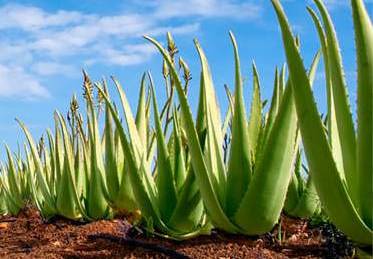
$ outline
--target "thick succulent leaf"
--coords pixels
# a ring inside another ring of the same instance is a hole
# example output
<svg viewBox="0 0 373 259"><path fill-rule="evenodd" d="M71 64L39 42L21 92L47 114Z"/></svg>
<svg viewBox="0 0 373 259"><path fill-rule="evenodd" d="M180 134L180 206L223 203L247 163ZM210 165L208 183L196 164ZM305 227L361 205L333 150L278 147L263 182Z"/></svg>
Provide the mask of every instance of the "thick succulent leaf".
<svg viewBox="0 0 373 259"><path fill-rule="evenodd" d="M121 161L117 160L116 151L116 145L114 131L112 123L112 117L108 107L105 105L105 127L104 131L105 145L105 163L106 177L108 192L109 203L113 203L114 199L116 198L119 191L120 182L119 178L118 165ZM107 95L108 95L108 91L104 89Z"/></svg>
<svg viewBox="0 0 373 259"><path fill-rule="evenodd" d="M165 138L162 131L162 127L158 110L158 107L154 90L152 87L152 95L154 114L154 119L156 132L157 146L157 176L156 181L158 192L159 202L158 206L160 210L162 218L167 223L171 216L176 205L177 200L177 196L172 167L166 143Z"/></svg>
<svg viewBox="0 0 373 259"><path fill-rule="evenodd" d="M292 172L292 167L295 160L297 147L296 143L297 129L297 121L295 107L292 95L292 88L289 84L285 90L284 95L267 141L263 147L263 151L258 159L254 174L247 191L244 196L237 212L234 217L236 223L248 234L261 234L271 230L277 222L284 204L288 187Z"/></svg>
<svg viewBox="0 0 373 259"><path fill-rule="evenodd" d="M144 73L142 77L141 82L139 97L137 110L136 117L135 121L138 132L140 139L141 140L144 147L148 147L147 138L147 122L148 124L146 110L147 112L146 105L146 73Z"/></svg>
<svg viewBox="0 0 373 259"><path fill-rule="evenodd" d="M182 188L180 192L179 198L175 209L169 222L170 227L178 230L185 233L191 232L197 230L200 226L204 217L204 211L200 193L198 187L192 167L191 166L188 172L187 177Z"/></svg>
<svg viewBox="0 0 373 259"><path fill-rule="evenodd" d="M194 40L195 45L199 55L202 68L201 77L201 87L203 87L203 102L205 106L204 110L206 118L206 127L207 133L205 147L205 159L212 182L215 190L217 190L219 200L221 204L224 204L226 179L225 170L221 145L223 139L223 135L221 129L221 121L220 110L217 101L211 74L207 59L203 50L197 40Z"/></svg>
<svg viewBox="0 0 373 259"><path fill-rule="evenodd" d="M225 214L219 201L217 195L216 190L214 190L207 168L199 141L199 139L195 125L193 121L192 114L187 99L177 72L170 58L163 47L155 40L149 37L144 37L156 46L163 56L171 70L171 74L175 82L176 89L178 94L183 118L190 151L192 164L195 172L197 181L200 188L201 196L204 202L208 214L215 225L224 230L231 232L237 232L238 230L229 220Z"/></svg>
<svg viewBox="0 0 373 259"><path fill-rule="evenodd" d="M101 93L105 100L106 104L110 111L116 126L123 148L124 156L127 163L127 167L129 176L136 201L139 208L142 212L148 219L152 219L157 225L163 225L158 207L158 204L156 196L148 186L146 180L143 178L150 174L144 167L144 158L137 159L133 149L135 147L129 143L127 139L125 131L118 116L114 107L109 98L102 89L98 88L99 92Z"/></svg>
<svg viewBox="0 0 373 259"><path fill-rule="evenodd" d="M196 131L200 142L203 140L202 146L205 147L205 139L207 123L207 118L205 109L206 107L205 88L203 84L204 84L203 78L201 72L200 85L199 94L199 98L197 110L196 123ZM202 148L202 152L204 152L204 148Z"/></svg>
<svg viewBox="0 0 373 259"><path fill-rule="evenodd" d="M224 120L222 128L222 133L224 137L226 137L228 133L228 130L230 126L232 118L232 114L233 106L232 96L228 87L226 86L225 85L225 89L229 104L227 110Z"/></svg>
<svg viewBox="0 0 373 259"><path fill-rule="evenodd" d="M32 159L35 164L35 171L38 184L40 191L44 198L44 202L46 203L46 207L52 210L47 212L53 214L53 212L52 212L55 208L54 199L51 194L46 180L42 172L43 172L43 167L34 141L28 129L27 128L21 121L17 120L17 121L24 132L25 134L31 151ZM38 205L41 206L41 204Z"/></svg>
<svg viewBox="0 0 373 259"><path fill-rule="evenodd" d="M265 130L263 138L263 146L266 143L269 135L273 126L274 121L277 115L280 103L280 81L278 72L278 68L276 66L274 80L274 84L272 96L271 103L268 114L267 115L265 126Z"/></svg>
<svg viewBox="0 0 373 259"><path fill-rule="evenodd" d="M358 119L357 140L357 154L358 184L359 194L358 198L360 205L361 215L365 223L373 230L373 209L372 205L373 189L372 183L373 171L373 98L373 32L372 23L362 0L355 1L351 1L352 5L354 22L358 72L357 83L357 115Z"/></svg>
<svg viewBox="0 0 373 259"><path fill-rule="evenodd" d="M62 176L62 172L64 163L64 149L62 141L61 134L59 127L58 128L59 120L58 116L55 112L54 116L55 124L55 140L54 142L55 146L53 154L56 161L55 163L56 169L55 173L56 183L58 183ZM56 186L56 194L58 191L59 186Z"/></svg>
<svg viewBox="0 0 373 259"><path fill-rule="evenodd" d="M249 144L249 137L247 127L246 113L243 96L242 79L240 69L240 64L237 46L235 39L231 32L230 35L234 50L235 64L235 98L232 122L232 136L227 176L226 212L229 217L233 216L239 206L243 196L246 192L249 185L252 173Z"/></svg>
<svg viewBox="0 0 373 259"><path fill-rule="evenodd" d="M336 165L342 179L346 182L346 179L343 168L343 159L341 145L341 140L339 137L337 121L335 109L335 105L332 86L330 70L327 39L323 28L321 22L316 14L312 9L308 7L308 10L312 18L318 33L324 60L325 73L326 87L327 97L328 111L327 126L328 130L329 142Z"/></svg>
<svg viewBox="0 0 373 259"><path fill-rule="evenodd" d="M144 158L147 159L147 151L144 147L142 142L141 142L132 112L126 96L124 91L117 80L113 78L116 87L120 97L122 106L124 113L125 120L128 130L131 148L137 165L139 165L141 160ZM149 194L155 197L155 185L152 177L150 174L150 170L146 170L142 172L148 172L148 174L144 176L144 180L146 184L146 188L151 192ZM144 168L150 167L150 165L146 159L147 163Z"/></svg>
<svg viewBox="0 0 373 259"><path fill-rule="evenodd" d="M288 215L292 215L292 212L297 205L303 192L299 191L302 190L302 179L299 179L298 175L300 174L301 166L301 153L302 152L298 151L295 164L294 167L294 173L293 173L288 187L287 194L284 206L284 210Z"/></svg>
<svg viewBox="0 0 373 259"><path fill-rule="evenodd" d="M342 63L338 42L333 24L324 4L319 0L314 0L319 10L323 20L325 28L325 34L327 41L327 47L329 62L329 66L332 86L331 88L334 101L336 121L338 129L338 137L340 138L341 150L343 161L343 168L346 178L351 199L356 203L358 185L357 187L356 152L356 140L353 121L348 99L347 89L344 77L344 73Z"/></svg>
<svg viewBox="0 0 373 259"><path fill-rule="evenodd" d="M22 202L21 196L21 192L19 184L20 184L20 180L19 175L17 175L16 169L13 157L9 148L7 144L6 147L6 152L8 160L8 165L7 176L9 188L10 194L11 192L13 199L17 200L17 204Z"/></svg>
<svg viewBox="0 0 373 259"><path fill-rule="evenodd" d="M7 205L6 203L6 199L3 188L4 188L2 182L3 180L1 176L0 178L0 215L7 215L8 213Z"/></svg>
<svg viewBox="0 0 373 259"><path fill-rule="evenodd" d="M73 158L74 155L72 149L71 143L71 139L68 133L65 121L61 115L57 113L62 134L62 140L64 148L64 153L65 157L64 162L61 181L57 183L59 186L57 196L56 205L59 213L65 217L72 219L76 219L82 216L87 217L84 209L82 206L76 186L75 177Z"/></svg>
<svg viewBox="0 0 373 259"><path fill-rule="evenodd" d="M85 176L84 167L84 160L83 149L81 146L79 137L75 139L76 146L76 150L74 160L75 179L77 192L80 198L85 188L84 183L85 185L85 179L84 174Z"/></svg>
<svg viewBox="0 0 373 259"><path fill-rule="evenodd" d="M88 116L88 123L90 146L91 171L90 174L89 183L86 202L86 210L89 217L93 219L98 219L105 218L108 214L109 209L105 197L105 193L107 188L104 176L104 162L102 156L102 149L101 140L98 128L97 117L92 103L90 101L89 105Z"/></svg>
<svg viewBox="0 0 373 259"><path fill-rule="evenodd" d="M318 198L317 192L311 176L308 177L307 183L300 198L299 199L297 205L292 210L287 212L289 215L301 218L309 218L315 214L316 213L320 211L320 202Z"/></svg>
<svg viewBox="0 0 373 259"><path fill-rule="evenodd" d="M173 135L172 133L173 139L172 151L173 155L173 167L175 186L178 193L180 192L182 186L184 185L187 173L186 171L186 167L184 149L182 142L181 135L181 131L178 113L174 108L173 115Z"/></svg>
<svg viewBox="0 0 373 259"><path fill-rule="evenodd" d="M262 129L262 103L260 95L260 85L259 76L254 62L253 64L253 91L251 104L250 115L248 126L249 149L253 164L255 164L256 152L258 142L261 129Z"/></svg>
<svg viewBox="0 0 373 259"><path fill-rule="evenodd" d="M271 0L276 11L281 29L291 79L298 118L304 146L306 155L318 194L324 208L332 222L354 240L363 243L370 244L373 237L373 232L369 228L362 220L358 214L348 194L346 187L339 175L327 140L325 134L322 122L320 119L301 57L294 42L292 34L284 12L281 5L278 0Z"/></svg>
<svg viewBox="0 0 373 259"><path fill-rule="evenodd" d="M280 100L283 95L284 90L286 85L286 64L283 64L283 65L280 71L279 78L279 92Z"/></svg>
<svg viewBox="0 0 373 259"><path fill-rule="evenodd" d="M126 95L121 86L119 82L114 78L113 79L114 83L116 87L120 97L125 118L128 129L129 137L131 141L131 145L136 153L137 158L135 159L140 159L140 158L144 152L144 147L139 135L136 125L134 117L127 99Z"/></svg>
<svg viewBox="0 0 373 259"><path fill-rule="evenodd" d="M43 200L43 196L39 194L38 190L35 183L35 177L34 173L35 171L34 169L35 167L33 163L32 156L29 152L25 144L25 148L26 163L29 173L27 176L29 184L30 184L30 191L31 197L33 202L40 212L42 217L47 218L49 218L55 215L56 211L55 207L54 206L51 210L47 210L46 206L42 206L44 205Z"/></svg>
<svg viewBox="0 0 373 259"><path fill-rule="evenodd" d="M130 175L127 162L125 164L122 170L122 176L119 191L114 201L115 207L114 205L114 209L118 209L125 212L131 212L135 211L138 207L131 182Z"/></svg>

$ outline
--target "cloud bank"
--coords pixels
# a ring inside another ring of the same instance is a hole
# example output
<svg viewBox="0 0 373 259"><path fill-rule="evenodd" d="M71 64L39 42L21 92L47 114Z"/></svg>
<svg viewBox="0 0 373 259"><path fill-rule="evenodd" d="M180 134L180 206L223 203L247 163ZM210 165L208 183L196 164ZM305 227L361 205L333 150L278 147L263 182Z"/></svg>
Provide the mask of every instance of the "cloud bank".
<svg viewBox="0 0 373 259"><path fill-rule="evenodd" d="M41 82L40 78L57 75L62 76L72 76L81 66L98 64L126 66L140 64L149 60L156 51L150 45L138 42L142 34L156 36L170 31L176 34L189 34L198 31L202 19L220 18L239 19L256 19L260 13L260 6L254 2L242 3L231 0L212 0L200 1L196 0L176 1L157 0L153 1L139 1L133 0L133 6L141 6L142 13L127 11L112 16L93 13L84 13L80 11L60 10L50 12L34 6L9 3L0 7L0 32L2 36L0 40L0 97L5 97L31 99L46 98L50 97L49 91ZM176 17L183 20L176 25L171 21Z"/></svg>

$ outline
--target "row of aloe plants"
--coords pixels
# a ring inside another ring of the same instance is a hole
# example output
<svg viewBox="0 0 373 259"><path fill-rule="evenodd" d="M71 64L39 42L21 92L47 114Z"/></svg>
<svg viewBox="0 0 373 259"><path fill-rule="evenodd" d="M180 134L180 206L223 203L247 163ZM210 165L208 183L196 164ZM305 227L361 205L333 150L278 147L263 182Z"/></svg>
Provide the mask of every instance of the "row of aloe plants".
<svg viewBox="0 0 373 259"><path fill-rule="evenodd" d="M233 49L235 72L234 93L227 90L228 106L226 116L222 119L208 62L203 50L196 39L195 44L201 66L198 108L195 120L187 97L191 77L188 64L179 56L179 71L176 64L177 48L171 34L167 35L167 50L151 37L144 37L160 51L164 61L163 74L167 98L161 109L158 105L154 83L150 73L144 74L141 81L139 98L136 113L132 112L125 92L117 80L112 78L120 101L118 106L110 96L106 81L93 83L84 71L84 107L80 109L76 96L72 98L67 118L55 112L55 129L45 134L47 141L35 142L24 123L19 122L27 138L23 157L20 152L14 154L7 148L7 162L1 166L0 213L5 214L16 214L28 203L32 203L46 219L59 215L74 220L94 220L112 217L116 214L128 214L141 215L141 222L148 231L171 238L182 239L208 233L214 228L233 233L256 235L270 231L277 223L283 209L289 216L308 217L321 212L321 206L331 221L353 240L363 244L370 244L372 237L372 169L372 135L373 37L372 24L361 0L352 0L358 67L358 123L356 136L352 116L350 112L338 43L330 17L321 0L315 0L323 22L312 9L308 8L319 35L321 48L306 73L300 54L299 42L292 34L280 1L272 0L282 32L288 65L275 73L272 98L268 106L261 98L261 83L255 64L253 64L252 97L249 117L246 113L238 48L234 35L230 33ZM316 108L311 89L321 55L324 62L328 108L326 119L322 119ZM285 75L288 66L289 78Z"/></svg>

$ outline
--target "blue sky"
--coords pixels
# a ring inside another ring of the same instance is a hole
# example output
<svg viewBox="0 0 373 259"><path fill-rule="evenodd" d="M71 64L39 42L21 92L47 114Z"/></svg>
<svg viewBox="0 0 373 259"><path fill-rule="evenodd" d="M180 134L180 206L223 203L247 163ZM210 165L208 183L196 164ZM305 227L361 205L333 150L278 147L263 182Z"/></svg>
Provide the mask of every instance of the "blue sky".
<svg viewBox="0 0 373 259"><path fill-rule="evenodd" d="M35 137L40 137L47 127L53 126L53 111L57 109L65 113L72 93L81 94L81 69L85 68L94 81L114 74L121 81L133 106L136 102L141 74L147 70L151 71L155 79L160 100L164 94L161 77L161 57L141 36L147 34L165 43L165 33L171 30L182 55L191 68L193 77L191 85L191 103L195 105L197 98L200 67L192 39L198 38L208 57L221 106L226 106L223 84L233 85L233 66L232 49L227 32L232 29L237 39L240 53L247 100L251 91L251 64L254 59L260 74L264 98L270 98L275 66L281 66L285 59L279 29L275 15L269 0L250 1L220 0L186 0L182 1L148 0L111 1L107 0L23 1L0 1L0 139L15 148L17 141L23 142L23 136L13 118L19 118L27 124ZM340 41L347 80L349 87L351 102L354 107L355 101L355 64L354 41L351 13L347 0L328 0L327 4L331 12ZM296 33L300 34L304 60L307 67L319 46L316 33L306 9L307 4L313 6L312 1L286 0L282 2ZM323 88L323 74L320 68L315 85L315 92L322 110L325 98ZM369 13L373 17L373 0L365 0Z"/></svg>

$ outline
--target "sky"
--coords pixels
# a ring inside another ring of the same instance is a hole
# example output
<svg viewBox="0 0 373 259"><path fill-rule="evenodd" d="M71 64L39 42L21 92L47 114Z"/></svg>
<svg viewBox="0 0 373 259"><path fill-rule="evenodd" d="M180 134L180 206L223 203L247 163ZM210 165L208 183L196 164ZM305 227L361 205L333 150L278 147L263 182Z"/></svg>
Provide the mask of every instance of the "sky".
<svg viewBox="0 0 373 259"><path fill-rule="evenodd" d="M252 84L252 62L255 61L260 75L263 99L271 98L275 66L282 66L285 60L280 33L274 11L269 0L204 0L188 0L178 1L156 0L135 0L117 1L109 0L21 1L8 1L0 0L0 140L15 149L17 144L24 141L23 135L14 119L18 118L27 124L35 138L39 138L48 127L53 127L53 113L55 109L66 113L70 98L75 92L79 97L82 92L82 77L81 70L85 69L94 81L114 75L122 84L134 109L136 104L141 74L149 70L154 76L159 100L163 99L165 94L161 75L162 58L155 48L143 39L141 35L150 35L165 44L167 30L173 34L181 55L190 66L193 77L190 88L190 101L192 108L196 106L198 95L200 63L192 39L197 38L205 51L210 64L219 101L224 112L227 103L223 85L228 84L231 88L234 84L234 72L233 53L228 33L231 29L236 37L240 53L245 95L248 108ZM356 72L353 27L349 0L327 0L326 3L333 19L340 42L346 76L349 87L351 105L354 109L356 98ZM301 37L301 51L307 68L319 47L316 32L305 6L315 7L311 0L282 0L283 5L291 23L294 32ZM325 107L324 78L323 68L321 65L315 81L315 93L321 112ZM365 0L369 14L373 18L373 0ZM5 150L0 147L0 155Z"/></svg>

